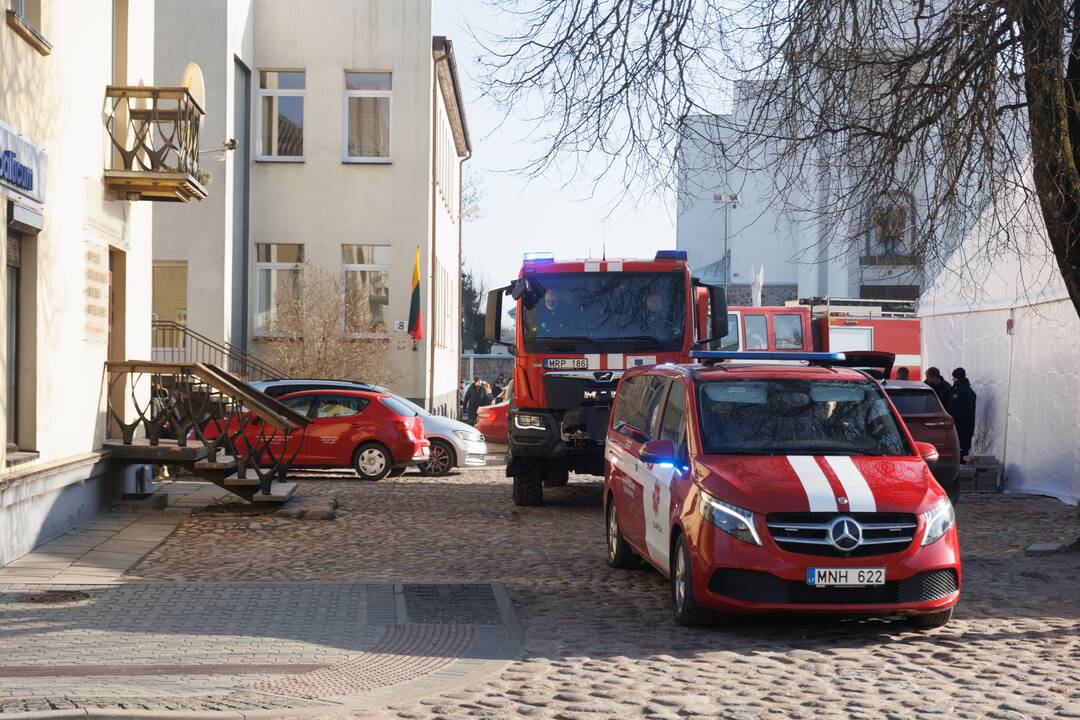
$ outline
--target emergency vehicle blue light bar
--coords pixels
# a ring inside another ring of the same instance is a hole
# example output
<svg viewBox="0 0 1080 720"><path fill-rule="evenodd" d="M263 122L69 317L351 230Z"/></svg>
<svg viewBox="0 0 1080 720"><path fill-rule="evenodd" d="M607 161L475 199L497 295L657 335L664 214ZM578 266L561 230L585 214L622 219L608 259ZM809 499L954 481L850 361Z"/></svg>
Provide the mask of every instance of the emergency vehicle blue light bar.
<svg viewBox="0 0 1080 720"><path fill-rule="evenodd" d="M545 251L538 251L536 252L527 252L523 254L523 262L554 262L554 258L553 253Z"/></svg>
<svg viewBox="0 0 1080 720"><path fill-rule="evenodd" d="M655 256L655 260L680 260L684 261L688 260L688 255L686 250L658 250Z"/></svg>
<svg viewBox="0 0 1080 720"><path fill-rule="evenodd" d="M819 364L828 364L832 362L843 362L847 359L845 353L803 352L724 351L691 351L689 356L693 359L713 362L727 360L789 361L804 361Z"/></svg>

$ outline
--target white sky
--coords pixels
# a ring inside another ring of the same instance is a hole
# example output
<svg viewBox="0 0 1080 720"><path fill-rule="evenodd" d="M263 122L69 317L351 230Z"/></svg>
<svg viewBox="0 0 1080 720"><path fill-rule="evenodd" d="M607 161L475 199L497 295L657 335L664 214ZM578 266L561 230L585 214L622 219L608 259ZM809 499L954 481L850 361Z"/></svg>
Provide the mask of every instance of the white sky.
<svg viewBox="0 0 1080 720"><path fill-rule="evenodd" d="M489 290L516 277L524 251L551 251L558 258L575 258L590 255L600 257L605 236L608 257L651 257L657 249L675 248L674 199L658 197L648 202L624 203L612 210L613 202L622 196L621 179L605 179L594 192L590 177L565 188L566 180L555 174L531 181L513 172L539 151L527 141L532 125L514 116L497 128L502 112L479 97L477 57L480 53L465 26L470 23L480 31L498 32L484 0L434 0L434 33L452 39L462 81L466 113L473 146L473 156L466 164L466 171L479 176L485 188L480 203L483 216L464 224L465 267L472 270Z"/></svg>

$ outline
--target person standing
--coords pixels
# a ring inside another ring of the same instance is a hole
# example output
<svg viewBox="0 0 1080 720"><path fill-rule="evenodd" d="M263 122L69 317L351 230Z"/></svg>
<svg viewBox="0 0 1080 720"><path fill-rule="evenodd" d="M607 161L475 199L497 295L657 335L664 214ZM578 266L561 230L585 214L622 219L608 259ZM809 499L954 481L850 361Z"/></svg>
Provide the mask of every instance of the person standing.
<svg viewBox="0 0 1080 720"><path fill-rule="evenodd" d="M475 376L473 382L466 391L463 401L463 413L465 421L470 424L474 424L476 420L478 407L482 404L482 400L484 392L482 381L479 376Z"/></svg>
<svg viewBox="0 0 1080 720"><path fill-rule="evenodd" d="M953 386L949 405L946 408L953 417L955 424L960 446L960 458L962 463L970 452L975 428L976 394L971 387L964 368L958 367L952 371Z"/></svg>
<svg viewBox="0 0 1080 720"><path fill-rule="evenodd" d="M924 382L932 388L938 396L943 407L948 410L950 406L950 400L953 388L943 377L937 367L929 367L925 372Z"/></svg>

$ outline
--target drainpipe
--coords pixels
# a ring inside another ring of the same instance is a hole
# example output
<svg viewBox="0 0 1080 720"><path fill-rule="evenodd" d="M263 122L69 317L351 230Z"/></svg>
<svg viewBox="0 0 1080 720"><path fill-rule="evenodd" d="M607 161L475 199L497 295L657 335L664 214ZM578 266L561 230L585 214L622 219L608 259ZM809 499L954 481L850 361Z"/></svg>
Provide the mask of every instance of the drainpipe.
<svg viewBox="0 0 1080 720"><path fill-rule="evenodd" d="M435 265L437 215L436 217L437 199L437 175L438 145L437 130L438 77L437 64L440 58L434 58L430 66L432 71L431 116L431 165L429 189L430 193L430 206L429 221L431 232L428 263L428 275L430 279L428 284L429 310L428 317L429 327L434 329L434 313L435 297L433 285L436 280L434 269ZM435 342L430 331L427 338L429 349L428 357L427 398L426 407L430 412L434 412L435 356Z"/></svg>

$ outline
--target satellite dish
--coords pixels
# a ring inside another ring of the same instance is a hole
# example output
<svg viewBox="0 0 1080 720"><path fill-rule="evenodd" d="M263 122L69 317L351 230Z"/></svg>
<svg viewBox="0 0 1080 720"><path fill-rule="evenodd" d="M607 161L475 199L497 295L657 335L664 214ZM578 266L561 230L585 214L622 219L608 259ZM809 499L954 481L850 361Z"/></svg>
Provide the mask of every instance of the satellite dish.
<svg viewBox="0 0 1080 720"><path fill-rule="evenodd" d="M203 74L198 64L194 63L189 63L184 70L181 81L181 86L185 87L198 105L205 114L206 109L205 102L205 86Z"/></svg>

